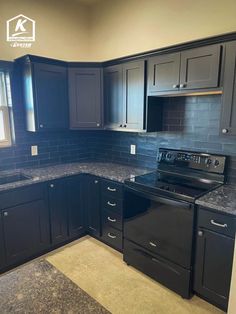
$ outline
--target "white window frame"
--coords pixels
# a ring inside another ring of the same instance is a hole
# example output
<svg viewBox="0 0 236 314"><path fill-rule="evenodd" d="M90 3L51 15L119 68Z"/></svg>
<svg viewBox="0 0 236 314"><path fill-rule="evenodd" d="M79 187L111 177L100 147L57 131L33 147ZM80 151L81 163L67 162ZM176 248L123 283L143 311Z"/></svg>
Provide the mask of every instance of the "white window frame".
<svg viewBox="0 0 236 314"><path fill-rule="evenodd" d="M8 147L12 145L12 137L10 120L10 116L9 105L11 105L11 95L9 95L10 91L7 90L7 82L6 77L8 76L9 81L9 73L3 73L5 72L0 70L1 80L3 79L3 91L0 91L1 92L3 92L3 96L1 97L3 101L3 103L0 103L0 111L1 111L3 115L4 127L5 139L3 140L0 139L0 148L4 147ZM2 86L2 82L1 84L0 86Z"/></svg>

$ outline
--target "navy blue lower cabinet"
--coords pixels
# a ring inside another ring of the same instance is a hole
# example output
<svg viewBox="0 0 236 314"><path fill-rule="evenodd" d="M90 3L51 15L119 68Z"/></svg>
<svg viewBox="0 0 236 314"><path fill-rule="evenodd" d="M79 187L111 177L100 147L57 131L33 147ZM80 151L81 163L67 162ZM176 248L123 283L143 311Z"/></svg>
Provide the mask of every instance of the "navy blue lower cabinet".
<svg viewBox="0 0 236 314"><path fill-rule="evenodd" d="M39 254L50 247L49 216L45 187L44 185L34 185L22 189L18 189L10 192L2 193L0 196L1 210L1 217L2 233L4 240L5 254L4 263L0 263L2 267L14 265L30 258L30 257Z"/></svg>
<svg viewBox="0 0 236 314"><path fill-rule="evenodd" d="M93 235L100 238L101 232L101 190L100 185L101 187L101 181L98 177L87 175L84 179L84 186L85 190L84 192L86 196L85 204L86 218L86 224L87 232L91 235Z"/></svg>

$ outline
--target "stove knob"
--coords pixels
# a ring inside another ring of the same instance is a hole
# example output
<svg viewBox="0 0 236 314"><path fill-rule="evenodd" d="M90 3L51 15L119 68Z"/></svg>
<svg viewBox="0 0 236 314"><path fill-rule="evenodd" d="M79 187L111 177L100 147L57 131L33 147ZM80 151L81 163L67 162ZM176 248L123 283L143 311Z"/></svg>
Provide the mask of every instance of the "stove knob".
<svg viewBox="0 0 236 314"><path fill-rule="evenodd" d="M212 160L211 159L208 159L207 158L206 163L209 167L212 163Z"/></svg>
<svg viewBox="0 0 236 314"><path fill-rule="evenodd" d="M172 156L171 153L168 153L167 156L168 159L171 159Z"/></svg>
<svg viewBox="0 0 236 314"><path fill-rule="evenodd" d="M214 165L215 167L219 166L220 162L217 160L214 161Z"/></svg>

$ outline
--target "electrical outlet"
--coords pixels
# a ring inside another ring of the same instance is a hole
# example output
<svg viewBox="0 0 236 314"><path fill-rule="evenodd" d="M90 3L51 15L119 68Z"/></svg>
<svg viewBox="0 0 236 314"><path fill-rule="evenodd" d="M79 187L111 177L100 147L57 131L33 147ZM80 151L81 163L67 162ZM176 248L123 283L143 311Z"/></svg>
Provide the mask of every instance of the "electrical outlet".
<svg viewBox="0 0 236 314"><path fill-rule="evenodd" d="M31 146L31 156L37 156L38 154L38 147L36 144L35 146Z"/></svg>
<svg viewBox="0 0 236 314"><path fill-rule="evenodd" d="M136 145L132 145L131 143L130 148L130 154L135 155L136 153Z"/></svg>

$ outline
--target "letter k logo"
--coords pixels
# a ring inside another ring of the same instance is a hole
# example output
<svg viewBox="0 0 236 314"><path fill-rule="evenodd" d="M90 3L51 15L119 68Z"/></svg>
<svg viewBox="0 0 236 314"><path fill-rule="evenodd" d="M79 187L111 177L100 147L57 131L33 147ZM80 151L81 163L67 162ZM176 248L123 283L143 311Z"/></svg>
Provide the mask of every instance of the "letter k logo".
<svg viewBox="0 0 236 314"><path fill-rule="evenodd" d="M24 19L24 20L20 18L17 20L16 26L15 29L16 34L15 32L14 36L24 33L26 33L26 29L25 29L24 25L27 21L27 19Z"/></svg>

